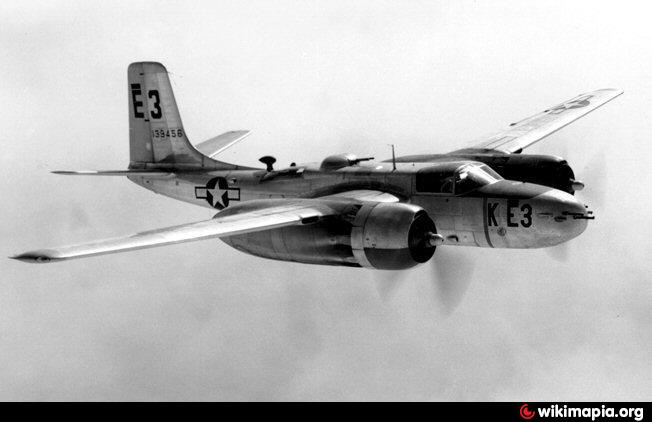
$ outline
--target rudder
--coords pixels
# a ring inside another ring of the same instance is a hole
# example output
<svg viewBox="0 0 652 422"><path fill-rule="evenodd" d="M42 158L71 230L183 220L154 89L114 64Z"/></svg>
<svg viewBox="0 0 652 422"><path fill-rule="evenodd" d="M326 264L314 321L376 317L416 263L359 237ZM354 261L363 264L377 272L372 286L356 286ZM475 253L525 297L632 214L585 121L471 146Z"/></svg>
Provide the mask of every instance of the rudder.
<svg viewBox="0 0 652 422"><path fill-rule="evenodd" d="M129 65L128 70L130 157L130 168L143 168L152 163L163 164L202 165L204 161L203 155L195 149L187 138L176 103L166 68L162 64L154 62L137 62Z"/></svg>

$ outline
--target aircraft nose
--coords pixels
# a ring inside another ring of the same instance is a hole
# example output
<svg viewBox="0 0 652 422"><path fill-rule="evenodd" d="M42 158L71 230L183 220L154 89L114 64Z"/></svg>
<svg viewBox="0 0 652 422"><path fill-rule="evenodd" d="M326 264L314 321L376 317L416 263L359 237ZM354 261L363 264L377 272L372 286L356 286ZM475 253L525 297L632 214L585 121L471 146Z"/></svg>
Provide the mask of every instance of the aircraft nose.
<svg viewBox="0 0 652 422"><path fill-rule="evenodd" d="M565 242L578 236L586 229L588 220L593 219L592 211L588 211L586 206L579 202L574 196L562 191L554 189L540 195L536 198L541 205L542 210L538 216L541 222L544 222L540 226L543 232L540 238L544 243L542 246L551 246Z"/></svg>

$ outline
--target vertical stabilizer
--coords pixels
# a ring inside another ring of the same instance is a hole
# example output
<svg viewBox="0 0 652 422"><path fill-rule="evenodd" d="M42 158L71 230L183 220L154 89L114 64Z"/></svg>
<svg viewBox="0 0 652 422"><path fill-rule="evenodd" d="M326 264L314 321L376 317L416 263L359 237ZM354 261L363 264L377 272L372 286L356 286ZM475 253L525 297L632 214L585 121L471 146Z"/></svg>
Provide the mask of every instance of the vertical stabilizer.
<svg viewBox="0 0 652 422"><path fill-rule="evenodd" d="M174 96L166 68L162 64L154 62L138 62L131 64L128 68L130 151L130 168L143 168L152 163L163 164L201 165L204 161L203 155L196 150L189 141L184 130Z"/></svg>

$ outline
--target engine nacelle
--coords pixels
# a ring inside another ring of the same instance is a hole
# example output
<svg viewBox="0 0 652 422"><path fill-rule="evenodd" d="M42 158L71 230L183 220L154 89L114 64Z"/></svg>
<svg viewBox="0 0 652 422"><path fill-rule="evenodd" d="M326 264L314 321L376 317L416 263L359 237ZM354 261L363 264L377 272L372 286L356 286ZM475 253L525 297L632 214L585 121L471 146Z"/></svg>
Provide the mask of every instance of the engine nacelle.
<svg viewBox="0 0 652 422"><path fill-rule="evenodd" d="M584 187L583 183L576 180L572 169L564 159L556 156L525 154L510 154L487 150L471 148L455 151L449 154L435 154L403 156L396 158L395 162L435 162L456 158L481 162L486 164L506 179L531 183L547 186L573 194Z"/></svg>
<svg viewBox="0 0 652 422"><path fill-rule="evenodd" d="M505 179L537 184L547 186L573 194L576 190L580 190L583 186L580 182L576 181L573 170L564 159L556 156L523 154L508 154L502 155L498 154L494 155L490 154L469 154L466 158L485 163L498 173Z"/></svg>
<svg viewBox="0 0 652 422"><path fill-rule="evenodd" d="M437 241L435 224L423 209L414 205L398 203L374 203L376 204L355 205L340 216L327 217L315 223L302 226L293 226L221 238L224 242L245 253L277 260L316 264L364 267L395 270L409 268L429 260L435 252Z"/></svg>
<svg viewBox="0 0 652 422"><path fill-rule="evenodd" d="M361 266L380 269L400 269L409 268L429 260L434 254L435 246L430 243L431 236L436 233L435 224L423 209L417 206L407 204L387 203L381 203L361 207L352 224L351 237L351 245L354 256Z"/></svg>

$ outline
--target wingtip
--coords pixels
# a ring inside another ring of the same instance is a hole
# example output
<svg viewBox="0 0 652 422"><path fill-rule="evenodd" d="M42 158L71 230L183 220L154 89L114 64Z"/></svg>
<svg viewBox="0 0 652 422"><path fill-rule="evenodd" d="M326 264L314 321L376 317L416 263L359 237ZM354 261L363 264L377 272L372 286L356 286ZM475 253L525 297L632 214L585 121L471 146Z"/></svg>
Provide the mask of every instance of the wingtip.
<svg viewBox="0 0 652 422"><path fill-rule="evenodd" d="M604 88L596 91L597 92L601 91L606 92L613 92L616 96L624 93L624 90L620 88Z"/></svg>
<svg viewBox="0 0 652 422"><path fill-rule="evenodd" d="M59 175L94 175L98 174L98 171L94 170L52 170L51 173Z"/></svg>
<svg viewBox="0 0 652 422"><path fill-rule="evenodd" d="M8 257L8 258L28 263L48 263L53 261L54 259L46 254L38 251L34 252L28 252Z"/></svg>

